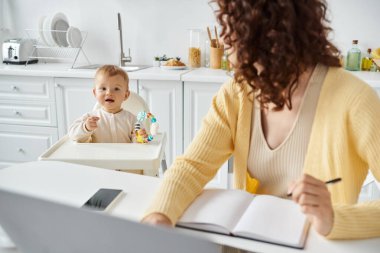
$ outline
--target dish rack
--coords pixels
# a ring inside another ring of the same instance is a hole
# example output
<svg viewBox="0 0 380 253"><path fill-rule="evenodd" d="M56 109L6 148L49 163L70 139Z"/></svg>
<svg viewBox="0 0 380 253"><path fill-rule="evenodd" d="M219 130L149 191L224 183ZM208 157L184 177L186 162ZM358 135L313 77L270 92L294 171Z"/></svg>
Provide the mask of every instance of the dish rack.
<svg viewBox="0 0 380 253"><path fill-rule="evenodd" d="M55 43L57 45L52 45L52 43L48 43L44 38L43 34L54 34L56 35L62 33L66 34L68 31L58 30L48 30L28 29L24 29L28 39L32 40L33 44L33 49L29 56L27 61L25 65L27 65L29 61L34 59L43 60L45 63L49 60L54 61L58 61L71 62L71 68L75 68L74 67L80 55L83 55L88 65L92 65L88 58L83 49L83 45L85 44L87 38L88 32L80 31L82 36L82 40L79 46L75 47L67 46L61 46Z"/></svg>

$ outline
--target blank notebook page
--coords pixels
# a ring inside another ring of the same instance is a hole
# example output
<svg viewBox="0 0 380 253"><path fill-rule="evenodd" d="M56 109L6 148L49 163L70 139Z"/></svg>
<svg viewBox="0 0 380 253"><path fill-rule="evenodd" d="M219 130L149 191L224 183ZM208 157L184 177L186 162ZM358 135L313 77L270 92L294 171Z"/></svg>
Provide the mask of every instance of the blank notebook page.
<svg viewBox="0 0 380 253"><path fill-rule="evenodd" d="M273 242L289 244L296 246L300 244L305 228L306 216L301 211L299 206L291 200L286 200L266 195L264 196L256 196L244 214L235 228L234 232L237 234L241 233L248 234L255 234L257 239L274 241Z"/></svg>

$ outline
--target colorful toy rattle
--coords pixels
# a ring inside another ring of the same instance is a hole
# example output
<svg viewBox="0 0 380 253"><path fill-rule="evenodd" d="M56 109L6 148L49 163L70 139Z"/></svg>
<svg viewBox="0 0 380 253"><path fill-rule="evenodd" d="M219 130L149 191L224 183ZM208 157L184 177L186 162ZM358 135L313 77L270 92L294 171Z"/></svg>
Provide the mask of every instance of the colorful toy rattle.
<svg viewBox="0 0 380 253"><path fill-rule="evenodd" d="M142 111L137 114L137 121L135 124L134 131L136 138L136 142L139 143L148 143L148 142L153 140L153 137L157 134L159 126L159 125L154 115L149 112ZM150 130L150 134L148 134L145 128L141 128L141 122L143 122L147 119L149 119L151 123Z"/></svg>

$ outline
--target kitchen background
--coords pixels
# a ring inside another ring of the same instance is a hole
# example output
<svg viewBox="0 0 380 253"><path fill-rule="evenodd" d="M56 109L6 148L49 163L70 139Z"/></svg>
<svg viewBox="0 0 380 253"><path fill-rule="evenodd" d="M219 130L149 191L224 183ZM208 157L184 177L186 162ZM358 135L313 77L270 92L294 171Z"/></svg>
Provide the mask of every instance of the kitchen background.
<svg viewBox="0 0 380 253"><path fill-rule="evenodd" d="M17 37L26 37L24 29L38 29L38 22L41 15L52 15L57 12L64 12L69 19L70 24L88 32L88 36L83 48L93 63L108 63L117 64L119 55L119 40L117 26L117 12L121 13L123 27L124 51L128 53L128 48L131 48L132 63L151 65L154 56L166 54L168 56L180 56L186 63L189 36L188 29L197 28L205 30L205 26L212 26L216 24L212 9L208 4L209 0L79 0L0 0L0 40ZM331 38L345 54L351 44L352 39L358 39L363 52L368 48L375 48L380 47L380 33L378 28L379 24L375 18L380 10L380 0L327 0L330 8L330 15L332 22L332 27L335 31ZM203 38L207 38L204 31Z"/></svg>

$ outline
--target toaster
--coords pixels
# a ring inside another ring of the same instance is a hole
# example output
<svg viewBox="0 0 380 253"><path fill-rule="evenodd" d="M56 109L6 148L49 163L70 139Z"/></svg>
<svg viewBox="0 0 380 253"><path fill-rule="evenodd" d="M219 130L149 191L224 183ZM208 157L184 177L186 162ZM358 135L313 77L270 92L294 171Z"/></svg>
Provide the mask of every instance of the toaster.
<svg viewBox="0 0 380 253"><path fill-rule="evenodd" d="M31 39L24 39L18 38L16 39L10 39L3 42L2 47L3 63L10 64L26 64L37 63L39 59L29 58L35 56L36 51L34 47L33 42Z"/></svg>

